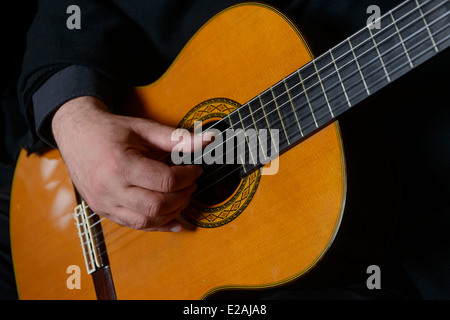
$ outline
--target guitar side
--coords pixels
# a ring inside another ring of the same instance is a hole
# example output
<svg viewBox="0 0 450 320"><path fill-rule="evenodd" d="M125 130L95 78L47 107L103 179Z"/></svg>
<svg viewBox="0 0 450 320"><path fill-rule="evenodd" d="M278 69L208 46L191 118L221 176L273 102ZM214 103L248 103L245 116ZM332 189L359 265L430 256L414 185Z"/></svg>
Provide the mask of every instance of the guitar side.
<svg viewBox="0 0 450 320"><path fill-rule="evenodd" d="M115 288L119 299L194 299L203 298L223 289L238 288L265 288L282 285L300 277L313 268L329 249L338 231L344 208L346 193L345 161L339 127L336 121L281 156L279 160L280 168L275 175L262 176L252 198L237 218L219 227L209 228L191 228L179 234L165 233L148 233L127 229L107 221L102 221ZM312 56L302 36L282 14L264 5L252 4L231 7L213 18L192 38L166 73L155 84L135 89L129 106L132 115L150 118L175 127L191 109L210 99L225 98L242 104L311 60ZM14 264L20 297L24 299L94 299L95 295L92 282L85 273L80 243L71 213L76 203L70 179L57 151L53 151L42 156L21 154L14 179L11 203L11 238ZM67 269L71 264L81 267L82 290L70 290L67 286Z"/></svg>

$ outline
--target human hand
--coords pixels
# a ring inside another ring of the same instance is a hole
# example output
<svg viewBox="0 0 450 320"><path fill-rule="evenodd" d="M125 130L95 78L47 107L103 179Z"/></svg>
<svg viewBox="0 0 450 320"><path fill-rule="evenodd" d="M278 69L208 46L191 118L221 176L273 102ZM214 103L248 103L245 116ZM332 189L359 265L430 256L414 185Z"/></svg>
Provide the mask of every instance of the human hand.
<svg viewBox="0 0 450 320"><path fill-rule="evenodd" d="M102 101L96 98L87 96L73 99L61 106L52 118L52 130L62 157L66 165L72 180L78 191L94 212L121 225L138 230L155 231L181 231L183 227L181 223L174 218L189 204L191 196L196 187L195 181L202 173L201 167L195 165L171 166L159 160L176 146L181 147L188 142L171 141L172 133L176 129L145 119L121 116L110 113ZM202 136L193 135L192 144L197 146ZM200 145L204 145L203 140Z"/></svg>

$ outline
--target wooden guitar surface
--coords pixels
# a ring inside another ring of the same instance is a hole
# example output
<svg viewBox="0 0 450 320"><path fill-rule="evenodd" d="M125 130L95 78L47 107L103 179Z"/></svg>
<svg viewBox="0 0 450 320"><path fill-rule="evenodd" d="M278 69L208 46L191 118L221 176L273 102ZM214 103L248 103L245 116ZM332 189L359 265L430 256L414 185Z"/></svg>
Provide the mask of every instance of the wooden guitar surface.
<svg viewBox="0 0 450 320"><path fill-rule="evenodd" d="M218 219L225 222L211 227L194 226L183 218L188 229L180 233L148 233L124 228L106 220L102 222L117 299L199 299L225 288L264 288L285 284L303 275L316 265L330 247L338 230L344 208L346 189L345 163L338 124L335 122L282 155L279 160L279 171L274 175L261 175L257 172L243 182L232 198L209 209L220 208L216 216L205 214L203 218L207 220ZM264 5L252 4L234 6L217 15L196 33L164 75L156 82L148 86L135 88L129 103L129 114L149 118L173 126L219 110L225 113L234 107L226 101L243 104L312 59L311 54L302 36L282 14ZM19 158L13 184L11 204L11 238L14 265L20 299L96 299L94 287L86 269L72 213L77 204L72 183L58 152L54 150L41 156L22 153ZM81 268L81 289L69 289L67 268L73 265ZM234 218L223 221L221 215ZM196 107L189 117L184 117Z"/></svg>

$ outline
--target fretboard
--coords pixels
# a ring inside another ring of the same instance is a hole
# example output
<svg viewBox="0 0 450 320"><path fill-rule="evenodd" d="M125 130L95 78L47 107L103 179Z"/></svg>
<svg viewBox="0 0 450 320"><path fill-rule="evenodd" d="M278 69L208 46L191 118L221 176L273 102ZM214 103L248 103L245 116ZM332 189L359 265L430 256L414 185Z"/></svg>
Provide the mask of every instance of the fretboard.
<svg viewBox="0 0 450 320"><path fill-rule="evenodd" d="M245 104L224 119L232 129L253 129L257 132L267 132L268 138L261 150L258 146L259 154L255 154L255 148L246 147L243 169L244 174L260 166L261 163L273 158L325 126L347 110L411 70L445 49L450 45L450 0L408 0L380 17L380 29L367 26L290 75ZM278 144L270 148L269 142L274 142L273 132L278 132Z"/></svg>

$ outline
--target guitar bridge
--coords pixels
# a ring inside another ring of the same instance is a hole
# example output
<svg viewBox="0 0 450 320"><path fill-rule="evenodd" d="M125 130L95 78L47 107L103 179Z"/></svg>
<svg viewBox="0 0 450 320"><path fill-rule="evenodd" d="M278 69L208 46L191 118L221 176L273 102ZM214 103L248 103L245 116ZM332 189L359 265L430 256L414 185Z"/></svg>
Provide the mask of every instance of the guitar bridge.
<svg viewBox="0 0 450 320"><path fill-rule="evenodd" d="M95 226L100 224L100 220L98 219L98 215L92 212L84 200L82 200L80 204L74 208L74 212L73 215L78 229L78 233L81 243L83 253L88 274L91 274L103 266L101 259L102 252L98 249L101 247L97 244L97 238L95 232Z"/></svg>

